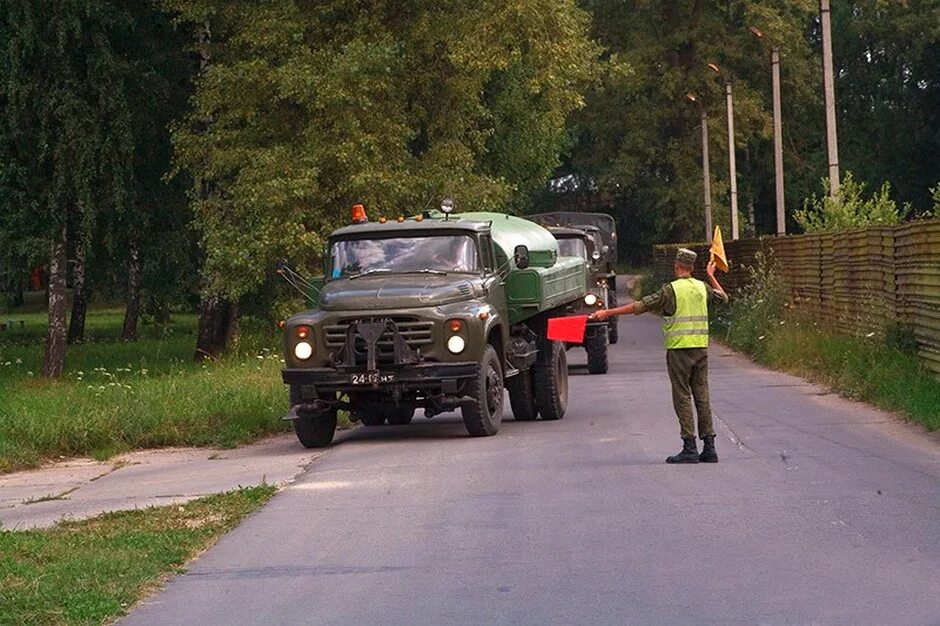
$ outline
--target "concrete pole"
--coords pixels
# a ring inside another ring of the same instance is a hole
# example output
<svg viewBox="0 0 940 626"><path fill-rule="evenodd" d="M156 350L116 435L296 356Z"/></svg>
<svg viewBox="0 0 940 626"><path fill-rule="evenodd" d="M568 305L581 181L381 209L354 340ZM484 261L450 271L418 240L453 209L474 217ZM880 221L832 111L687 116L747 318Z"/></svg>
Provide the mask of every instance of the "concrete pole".
<svg viewBox="0 0 940 626"><path fill-rule="evenodd" d="M837 196L840 188L840 179L836 121L836 109L834 89L834 78L831 33L831 25L830 4L829 0L820 0L823 53L823 69L826 121L830 192L831 197Z"/></svg>
<svg viewBox="0 0 940 626"><path fill-rule="evenodd" d="M734 136L733 107L732 85L729 80L725 86L727 105L729 168L730 192L732 240L737 240L739 237L738 214L738 206L735 153Z"/></svg>
<svg viewBox="0 0 940 626"><path fill-rule="evenodd" d="M778 235L786 235L784 192L784 174L782 140L781 86L780 81L780 53L779 48L775 46L772 50L772 75L774 151L776 205L776 223Z"/></svg>
<svg viewBox="0 0 940 626"><path fill-rule="evenodd" d="M712 223L712 210L711 203L709 149L707 117L707 111L702 106L701 115L702 137L703 182L704 184L704 201L706 242L711 244L713 228Z"/></svg>

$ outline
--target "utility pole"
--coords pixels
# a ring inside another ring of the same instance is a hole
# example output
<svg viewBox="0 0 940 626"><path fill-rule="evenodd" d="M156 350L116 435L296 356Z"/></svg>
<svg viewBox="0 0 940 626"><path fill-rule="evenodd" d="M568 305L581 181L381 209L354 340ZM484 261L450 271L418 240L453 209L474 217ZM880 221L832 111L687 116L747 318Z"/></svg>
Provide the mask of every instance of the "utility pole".
<svg viewBox="0 0 940 626"><path fill-rule="evenodd" d="M830 196L834 198L839 194L840 180L836 122L836 111L834 87L834 78L831 33L831 16L829 0L820 0L821 25L822 29L823 75L826 120L828 163L830 191Z"/></svg>
<svg viewBox="0 0 940 626"><path fill-rule="evenodd" d="M725 89L727 104L727 114L728 136L730 192L731 216L732 240L739 239L738 208L736 167L734 136L733 105L732 89L732 85L730 81L725 82Z"/></svg>
<svg viewBox="0 0 940 626"><path fill-rule="evenodd" d="M705 224L705 241L711 245L713 228L712 223L711 191L710 186L710 173L707 111L701 106L702 147L703 178L704 198Z"/></svg>
<svg viewBox="0 0 940 626"><path fill-rule="evenodd" d="M690 91L686 93L686 98L699 106L701 117L702 141L702 158L705 220L705 241L710 245L712 241L712 214L710 180L710 165L709 150L707 110L692 92Z"/></svg>
<svg viewBox="0 0 940 626"><path fill-rule="evenodd" d="M777 235L786 235L784 192L784 174L782 140L782 123L780 69L780 47L774 46L772 50L772 79L773 113L774 151L775 177L776 214L776 229Z"/></svg>

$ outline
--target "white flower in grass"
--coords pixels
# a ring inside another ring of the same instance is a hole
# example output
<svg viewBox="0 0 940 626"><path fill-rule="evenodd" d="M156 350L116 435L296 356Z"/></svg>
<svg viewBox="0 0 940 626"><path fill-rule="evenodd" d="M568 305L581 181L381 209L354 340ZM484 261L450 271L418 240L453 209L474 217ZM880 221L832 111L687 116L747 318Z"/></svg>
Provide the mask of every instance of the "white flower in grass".
<svg viewBox="0 0 940 626"><path fill-rule="evenodd" d="M22 364L22 359L20 358L16 358L15 363L18 364Z"/></svg>
<svg viewBox="0 0 940 626"><path fill-rule="evenodd" d="M758 340L763 340L765 339L765 335L762 335L758 337Z"/></svg>
<svg viewBox="0 0 940 626"><path fill-rule="evenodd" d="M35 374L31 371L27 371L27 376L33 377L32 376ZM79 380L81 380L80 378Z"/></svg>
<svg viewBox="0 0 940 626"><path fill-rule="evenodd" d="M875 334L875 332L870 332L865 335L866 338L870 338L874 336Z"/></svg>

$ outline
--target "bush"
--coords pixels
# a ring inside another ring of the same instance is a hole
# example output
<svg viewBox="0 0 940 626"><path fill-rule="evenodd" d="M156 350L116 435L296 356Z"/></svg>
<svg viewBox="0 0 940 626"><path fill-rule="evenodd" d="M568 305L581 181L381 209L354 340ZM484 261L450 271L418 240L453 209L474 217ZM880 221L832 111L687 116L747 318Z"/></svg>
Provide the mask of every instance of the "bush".
<svg viewBox="0 0 940 626"><path fill-rule="evenodd" d="M839 195L834 198L828 195L829 182L828 178L822 179L823 195L819 197L815 195L805 201L803 209L796 212L794 217L800 226L807 232L835 231L862 228L870 226L899 224L910 212L910 206L906 205L899 209L895 201L890 198L891 185L887 181L869 198L864 198L866 183L856 182L849 171L840 187Z"/></svg>
<svg viewBox="0 0 940 626"><path fill-rule="evenodd" d="M766 348L765 339L783 319L787 303L787 294L777 274L775 260L771 252L759 252L756 257L756 265L748 268L749 278L747 285L736 294L723 316L716 321L727 329L727 341L736 348L759 357L763 356Z"/></svg>

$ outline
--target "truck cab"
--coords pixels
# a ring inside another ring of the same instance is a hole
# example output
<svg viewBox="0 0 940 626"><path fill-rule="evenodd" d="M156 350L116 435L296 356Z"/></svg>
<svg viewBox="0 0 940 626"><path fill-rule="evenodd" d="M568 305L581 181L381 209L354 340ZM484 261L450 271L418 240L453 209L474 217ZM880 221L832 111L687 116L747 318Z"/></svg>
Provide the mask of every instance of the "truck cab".
<svg viewBox="0 0 940 626"><path fill-rule="evenodd" d="M567 406L567 369L563 347L547 340L544 329L550 316L567 314L584 296L585 259L560 256L556 240L544 228L518 218L496 213L472 213L460 215L437 214L370 222L363 219L331 233L324 256L323 287L309 299L312 307L291 317L285 324L285 368L281 376L290 389L292 421L300 442L309 447L329 445L334 435L337 410L343 409L367 426L410 423L419 407L427 417L459 408L469 434L477 436L495 435L502 420L504 389L508 388L516 419L561 419Z"/></svg>
<svg viewBox="0 0 940 626"><path fill-rule="evenodd" d="M616 273L618 241L615 218L605 213L597 213L573 211L556 211L527 216L527 218L547 228L567 228L584 231L594 248L589 253L590 284L606 283L608 294L607 307L617 307ZM619 339L618 317L609 318L608 340L610 344L616 344Z"/></svg>
<svg viewBox="0 0 940 626"><path fill-rule="evenodd" d="M546 227L558 241L560 254L584 259L587 266L585 296L576 308L578 314L589 315L598 309L610 307L610 291L607 278L598 272L596 265L601 258L602 241L596 229L553 226ZM608 351L610 326L608 321L588 321L583 344L588 358L587 366L590 374L604 374L609 370Z"/></svg>

